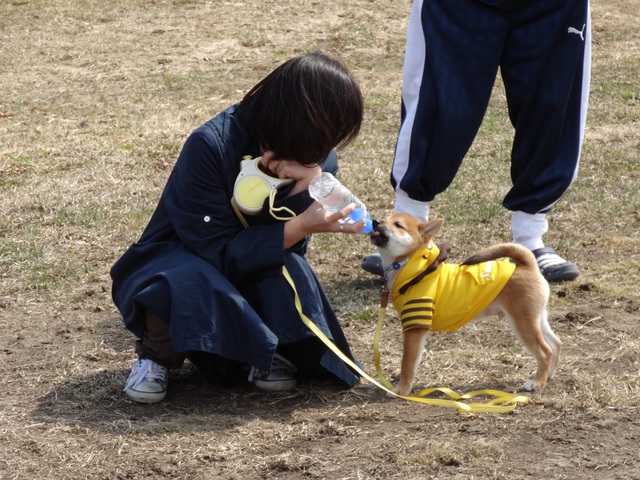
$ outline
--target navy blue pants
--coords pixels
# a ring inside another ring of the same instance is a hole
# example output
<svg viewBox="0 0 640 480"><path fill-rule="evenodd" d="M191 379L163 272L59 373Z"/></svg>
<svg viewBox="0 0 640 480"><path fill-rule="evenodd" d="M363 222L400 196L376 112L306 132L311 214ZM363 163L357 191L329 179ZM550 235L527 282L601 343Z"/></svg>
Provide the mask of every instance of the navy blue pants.
<svg viewBox="0 0 640 480"><path fill-rule="evenodd" d="M512 187L504 199L505 208L531 214L547 212L561 198L576 177L586 117L590 70L590 17L588 0L414 0L409 26L403 76L402 118L390 180L398 195L404 195L415 201L428 202L448 187L454 178L481 125L499 68L505 87L509 116L515 130L511 158Z"/></svg>

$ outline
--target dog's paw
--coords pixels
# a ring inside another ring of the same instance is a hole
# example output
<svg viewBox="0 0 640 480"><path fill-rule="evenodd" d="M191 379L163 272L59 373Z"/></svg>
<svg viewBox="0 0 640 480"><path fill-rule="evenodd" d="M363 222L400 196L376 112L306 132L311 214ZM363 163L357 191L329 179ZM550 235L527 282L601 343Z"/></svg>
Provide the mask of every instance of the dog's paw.
<svg viewBox="0 0 640 480"><path fill-rule="evenodd" d="M535 390L534 386L535 382L534 380L528 380L523 384L522 389L529 392L533 392Z"/></svg>
<svg viewBox="0 0 640 480"><path fill-rule="evenodd" d="M399 385L395 386L392 390L393 393L399 396L406 396L410 394L411 393L410 388L403 388ZM391 394L387 394L388 396L395 397L395 396Z"/></svg>

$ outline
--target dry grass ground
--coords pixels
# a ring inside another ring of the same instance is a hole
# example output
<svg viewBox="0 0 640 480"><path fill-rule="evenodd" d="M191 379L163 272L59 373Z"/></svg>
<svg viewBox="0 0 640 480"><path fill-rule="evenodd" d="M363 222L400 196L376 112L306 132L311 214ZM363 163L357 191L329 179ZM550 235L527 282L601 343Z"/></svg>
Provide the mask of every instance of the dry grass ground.
<svg viewBox="0 0 640 480"><path fill-rule="evenodd" d="M224 391L207 385L190 367L173 376L166 402L152 406L135 405L120 392L133 358L132 340L111 302L108 269L145 226L187 133L233 102L268 71L297 52L321 48L340 55L359 78L366 97L366 121L361 137L342 153L342 179L381 217L393 206L388 175L399 118L399 91L409 1L363 0L324 2L313 0L135 0L131 1L7 0L0 2L0 470L1 478L173 478L177 479L314 478L505 478L638 479L640 340L640 204L638 197L640 142L640 0L593 0L593 76L588 129L578 181L554 211L548 241L580 265L584 273L577 282L552 287L551 322L566 346L558 374L544 392L510 414L459 415L456 411L385 398L383 392L365 381L349 392L326 384L304 383L290 395L265 395L248 386ZM433 203L433 214L447 219L439 239L455 245L456 260L487 243L508 239L508 216L499 204L509 185L508 156L511 135L499 82L482 130L453 186ZM514 391L533 368L531 360L500 322L483 320L453 334L432 336L420 375L421 386L447 386L461 393L483 387ZM380 284L359 269L360 259L372 250L364 236L315 236L310 256L338 312L357 357L374 373L371 346ZM382 343L383 368L388 372L397 367L400 338L395 312L389 310Z"/></svg>

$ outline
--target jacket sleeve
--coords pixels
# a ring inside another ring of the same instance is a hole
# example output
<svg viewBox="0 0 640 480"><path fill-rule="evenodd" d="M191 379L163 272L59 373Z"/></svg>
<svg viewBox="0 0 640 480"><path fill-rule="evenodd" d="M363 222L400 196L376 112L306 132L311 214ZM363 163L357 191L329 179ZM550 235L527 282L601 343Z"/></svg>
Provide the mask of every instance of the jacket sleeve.
<svg viewBox="0 0 640 480"><path fill-rule="evenodd" d="M284 223L261 224L245 229L237 217L230 203L237 169L224 160L226 158L221 134L208 124L194 131L186 141L164 191L162 201L178 238L184 245L219 269L232 283L237 284L248 276L253 276L258 272L282 266L284 262L283 244L284 240Z"/></svg>

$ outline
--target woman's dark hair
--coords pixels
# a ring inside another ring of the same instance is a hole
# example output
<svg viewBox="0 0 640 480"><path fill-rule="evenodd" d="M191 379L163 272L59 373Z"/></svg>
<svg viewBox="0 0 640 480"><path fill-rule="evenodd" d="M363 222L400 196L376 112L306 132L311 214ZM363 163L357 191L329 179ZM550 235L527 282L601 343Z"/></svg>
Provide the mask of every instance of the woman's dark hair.
<svg viewBox="0 0 640 480"><path fill-rule="evenodd" d="M282 64L250 90L241 101L240 112L250 132L260 141L263 148L274 151L278 158L293 159L305 165L320 163L333 148L345 146L358 135L363 117L363 100L361 91L355 79L341 62L321 52L317 51L295 57Z"/></svg>

